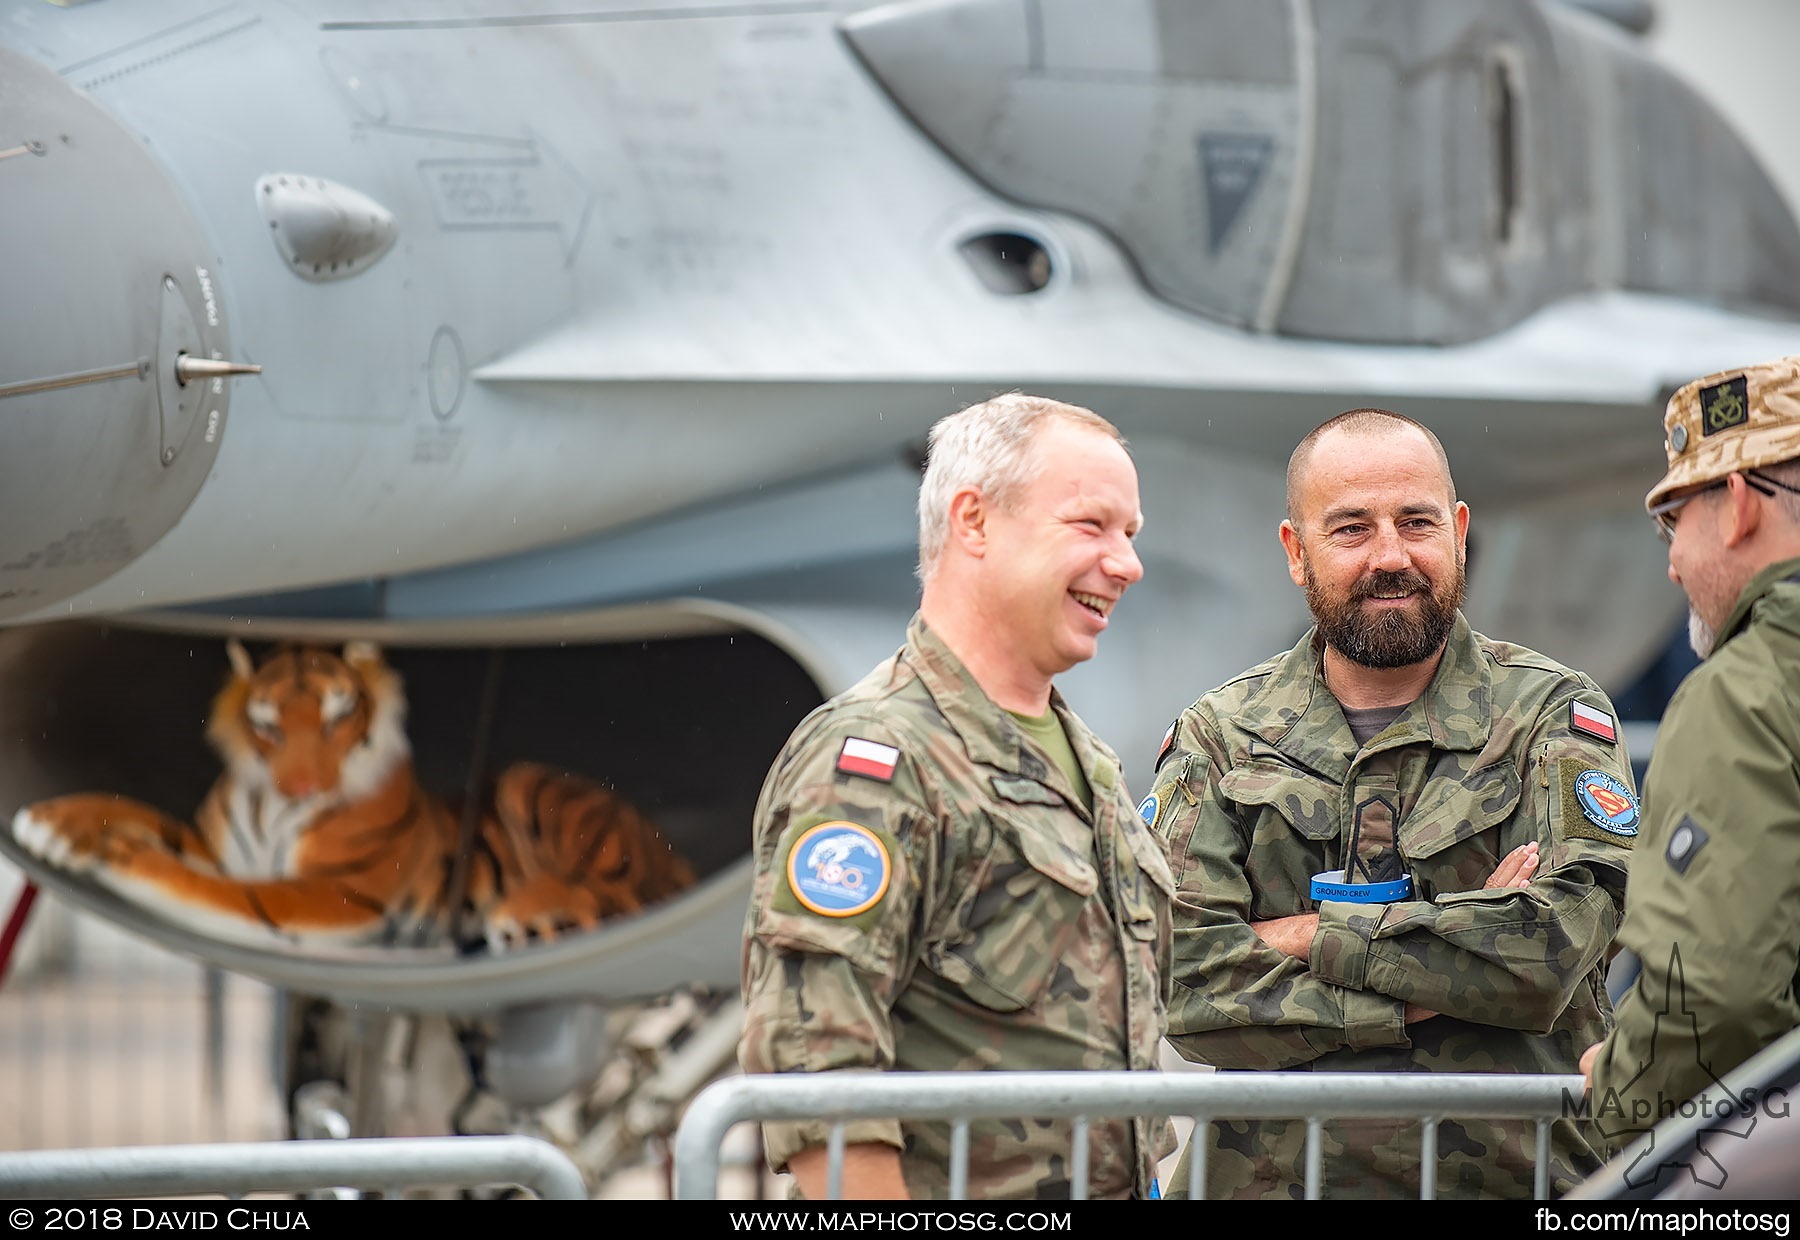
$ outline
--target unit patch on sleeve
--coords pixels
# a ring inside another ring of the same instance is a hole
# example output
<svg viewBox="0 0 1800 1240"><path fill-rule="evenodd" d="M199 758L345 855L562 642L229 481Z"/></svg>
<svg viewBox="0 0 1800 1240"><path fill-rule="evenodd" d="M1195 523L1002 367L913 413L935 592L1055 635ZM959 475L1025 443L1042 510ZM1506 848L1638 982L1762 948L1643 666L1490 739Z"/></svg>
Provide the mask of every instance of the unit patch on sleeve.
<svg viewBox="0 0 1800 1240"><path fill-rule="evenodd" d="M1572 729L1611 743L1617 743L1617 729L1615 721L1610 714L1579 701L1572 701L1570 725Z"/></svg>
<svg viewBox="0 0 1800 1240"><path fill-rule="evenodd" d="M1711 837L1691 816L1684 815L1670 838L1665 855L1668 862L1678 873L1685 875L1689 866Z"/></svg>
<svg viewBox="0 0 1800 1240"><path fill-rule="evenodd" d="M1160 801L1157 793L1153 792L1143 799L1138 808L1138 812L1145 825L1154 830L1159 815Z"/></svg>
<svg viewBox="0 0 1800 1240"><path fill-rule="evenodd" d="M856 737L849 737L844 741L837 763L837 770L862 776L891 783L901 752L895 747Z"/></svg>
<svg viewBox="0 0 1800 1240"><path fill-rule="evenodd" d="M893 864L884 842L867 826L843 820L822 823L803 832L790 847L785 866L790 891L804 908L824 916L836 918L854 917L876 906L887 892Z"/></svg>
<svg viewBox="0 0 1800 1240"><path fill-rule="evenodd" d="M1629 787L1609 772L1588 766L1580 760L1564 758L1559 762L1559 782L1562 794L1561 822L1563 835L1596 839L1630 847L1639 831L1639 804Z"/></svg>

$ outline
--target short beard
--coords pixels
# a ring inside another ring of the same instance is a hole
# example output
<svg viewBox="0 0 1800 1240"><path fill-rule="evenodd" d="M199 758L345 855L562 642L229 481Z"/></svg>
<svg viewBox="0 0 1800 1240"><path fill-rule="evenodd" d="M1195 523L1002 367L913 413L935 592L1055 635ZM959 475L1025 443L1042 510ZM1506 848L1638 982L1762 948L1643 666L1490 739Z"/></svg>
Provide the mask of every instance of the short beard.
<svg viewBox="0 0 1800 1240"><path fill-rule="evenodd" d="M1464 572L1460 557L1454 573L1441 592L1432 589L1430 580L1415 570L1392 572L1377 570L1356 584L1347 598L1331 599L1323 593L1303 556L1305 598L1325 643L1351 662L1367 668L1384 670L1416 665L1431 657L1443 646L1453 626L1464 595ZM1416 616L1401 608L1370 615L1360 606L1363 600L1378 594L1391 594L1404 590L1417 591L1421 603Z"/></svg>
<svg viewBox="0 0 1800 1240"><path fill-rule="evenodd" d="M1697 610L1690 607L1688 623L1688 639L1691 648L1698 658L1704 660L1710 655L1716 642L1716 631L1702 619Z"/></svg>

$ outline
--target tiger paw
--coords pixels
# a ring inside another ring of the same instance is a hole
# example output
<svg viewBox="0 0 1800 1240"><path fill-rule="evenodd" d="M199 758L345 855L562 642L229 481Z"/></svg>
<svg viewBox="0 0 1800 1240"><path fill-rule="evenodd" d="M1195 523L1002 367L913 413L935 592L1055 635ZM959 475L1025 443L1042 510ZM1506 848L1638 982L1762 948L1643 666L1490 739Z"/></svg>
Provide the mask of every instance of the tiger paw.
<svg viewBox="0 0 1800 1240"><path fill-rule="evenodd" d="M597 903L592 893L552 878L539 877L509 892L486 911L483 917L485 935L490 951L500 953L525 947L534 942L551 941L592 927L599 919Z"/></svg>
<svg viewBox="0 0 1800 1240"><path fill-rule="evenodd" d="M80 794L35 803L18 810L11 823L13 836L27 851L49 863L74 872L85 872L102 865L118 865L140 849L155 846L155 835L135 819L126 798Z"/></svg>

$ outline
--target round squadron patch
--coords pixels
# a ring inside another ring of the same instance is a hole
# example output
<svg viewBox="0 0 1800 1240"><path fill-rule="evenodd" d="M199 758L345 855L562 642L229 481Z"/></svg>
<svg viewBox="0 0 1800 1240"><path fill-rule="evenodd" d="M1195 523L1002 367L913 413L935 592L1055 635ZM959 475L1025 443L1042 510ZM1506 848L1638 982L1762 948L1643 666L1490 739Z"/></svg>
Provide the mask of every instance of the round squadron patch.
<svg viewBox="0 0 1800 1240"><path fill-rule="evenodd" d="M1138 808L1138 812L1141 818L1147 826L1154 828L1158 817L1160 803L1158 795L1153 792L1143 799Z"/></svg>
<svg viewBox="0 0 1800 1240"><path fill-rule="evenodd" d="M1616 835L1629 837L1638 835L1639 806L1628 787L1615 777L1601 770L1589 768L1576 775L1574 785L1576 798L1584 817L1597 827Z"/></svg>
<svg viewBox="0 0 1800 1240"><path fill-rule="evenodd" d="M802 833L792 845L785 866L791 892L805 908L828 917L853 917L876 906L887 892L893 864L885 846L873 831L859 824L841 820L820 824Z"/></svg>

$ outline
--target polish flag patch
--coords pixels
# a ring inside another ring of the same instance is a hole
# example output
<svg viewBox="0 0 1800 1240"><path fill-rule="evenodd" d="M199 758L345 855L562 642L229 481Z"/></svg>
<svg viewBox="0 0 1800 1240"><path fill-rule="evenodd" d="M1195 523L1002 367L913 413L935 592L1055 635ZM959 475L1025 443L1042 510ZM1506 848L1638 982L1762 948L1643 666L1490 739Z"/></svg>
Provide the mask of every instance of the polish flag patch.
<svg viewBox="0 0 1800 1240"><path fill-rule="evenodd" d="M862 738L850 737L845 740L837 764L837 770L860 775L884 782L891 782L900 754L897 748Z"/></svg>
<svg viewBox="0 0 1800 1240"><path fill-rule="evenodd" d="M1614 719L1607 713L1575 700L1571 706L1571 726L1574 730L1579 731L1611 743L1617 743L1617 730Z"/></svg>

